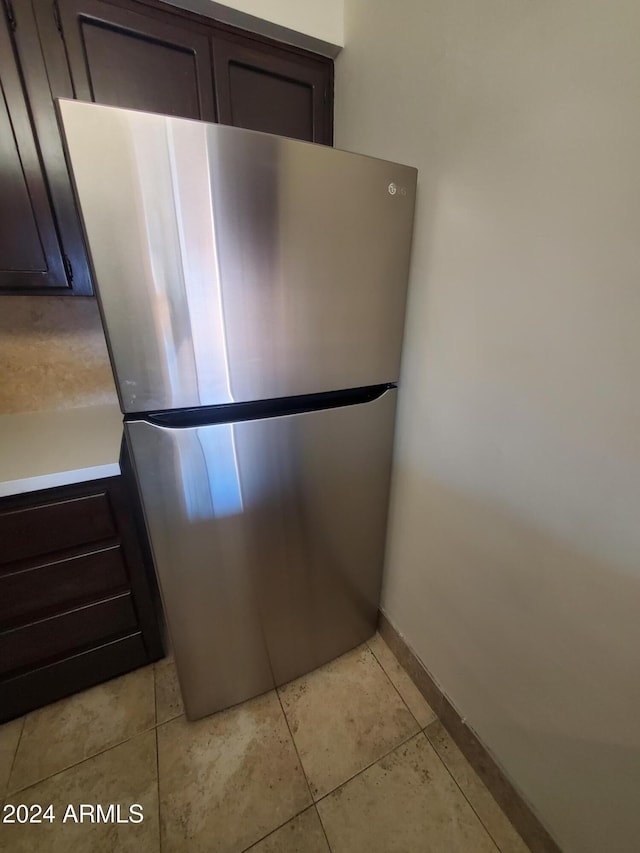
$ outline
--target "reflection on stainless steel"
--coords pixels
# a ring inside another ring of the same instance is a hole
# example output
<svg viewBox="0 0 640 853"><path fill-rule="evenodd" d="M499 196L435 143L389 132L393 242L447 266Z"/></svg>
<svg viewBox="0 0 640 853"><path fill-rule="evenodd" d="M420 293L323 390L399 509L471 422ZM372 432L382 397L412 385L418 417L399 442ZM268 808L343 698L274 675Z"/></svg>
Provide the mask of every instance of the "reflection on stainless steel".
<svg viewBox="0 0 640 853"><path fill-rule="evenodd" d="M229 706L306 672L365 640L375 628L383 559L396 393L394 388L372 402L280 417L170 430L138 419L126 423L126 433L136 468L188 717L195 718Z"/></svg>
<svg viewBox="0 0 640 853"><path fill-rule="evenodd" d="M237 461L233 424L220 424L215 429L197 428L190 434L183 430L177 431L174 438L178 446L187 445L187 451L181 453L180 473L184 503L184 512L190 521L215 517L219 518L240 513L243 509L242 493Z"/></svg>
<svg viewBox="0 0 640 853"><path fill-rule="evenodd" d="M137 412L290 396L397 381L398 376L416 180L415 169L319 146L240 129L71 101L60 101L60 110L123 411Z"/></svg>

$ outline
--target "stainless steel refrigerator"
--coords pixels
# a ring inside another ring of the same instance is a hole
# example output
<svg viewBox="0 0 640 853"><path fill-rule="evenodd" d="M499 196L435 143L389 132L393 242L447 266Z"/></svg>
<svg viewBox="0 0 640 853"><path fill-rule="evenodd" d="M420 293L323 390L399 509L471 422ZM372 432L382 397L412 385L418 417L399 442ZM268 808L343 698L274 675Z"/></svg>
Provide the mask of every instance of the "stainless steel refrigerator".
<svg viewBox="0 0 640 853"><path fill-rule="evenodd" d="M190 120L63 100L59 108L124 422L124 430L139 489L187 716L193 720L253 696L309 671L366 640L375 630L383 564L395 413L416 185L414 168L281 137Z"/></svg>

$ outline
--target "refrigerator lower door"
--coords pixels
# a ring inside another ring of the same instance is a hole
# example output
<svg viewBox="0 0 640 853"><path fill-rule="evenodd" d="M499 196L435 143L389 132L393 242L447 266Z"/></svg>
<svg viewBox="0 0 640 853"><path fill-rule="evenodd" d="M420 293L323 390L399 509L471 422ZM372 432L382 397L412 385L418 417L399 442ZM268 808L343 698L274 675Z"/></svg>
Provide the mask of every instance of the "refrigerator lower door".
<svg viewBox="0 0 640 853"><path fill-rule="evenodd" d="M309 671L364 641L375 629L383 563L396 398L395 388L371 402L278 417L171 429L144 421L128 421L126 432L141 495L187 715L192 720L235 704Z"/></svg>

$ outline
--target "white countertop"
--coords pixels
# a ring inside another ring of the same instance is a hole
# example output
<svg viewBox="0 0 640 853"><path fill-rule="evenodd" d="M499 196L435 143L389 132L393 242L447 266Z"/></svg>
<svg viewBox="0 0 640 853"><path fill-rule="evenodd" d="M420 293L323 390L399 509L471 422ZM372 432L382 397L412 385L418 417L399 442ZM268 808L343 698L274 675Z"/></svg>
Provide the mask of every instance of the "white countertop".
<svg viewBox="0 0 640 853"><path fill-rule="evenodd" d="M0 415L0 497L112 476L120 475L119 460L123 417L117 405L103 405L92 407L32 413Z"/></svg>

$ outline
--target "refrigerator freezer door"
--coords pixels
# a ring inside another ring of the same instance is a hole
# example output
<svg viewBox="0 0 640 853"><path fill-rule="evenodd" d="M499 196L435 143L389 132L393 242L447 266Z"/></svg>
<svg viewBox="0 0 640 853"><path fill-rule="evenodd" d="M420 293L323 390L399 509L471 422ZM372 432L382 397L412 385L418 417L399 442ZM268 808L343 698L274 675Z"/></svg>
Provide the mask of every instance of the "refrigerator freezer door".
<svg viewBox="0 0 640 853"><path fill-rule="evenodd" d="M284 683L336 657L369 637L375 630L383 561L396 395L394 388L372 402L266 419L175 429L157 426L143 420L128 422L125 427L145 512L187 715L193 720Z"/></svg>
<svg viewBox="0 0 640 853"><path fill-rule="evenodd" d="M58 102L123 412L131 413L290 396L394 382L398 379L416 183L415 169L322 146L236 128L73 101Z"/></svg>

